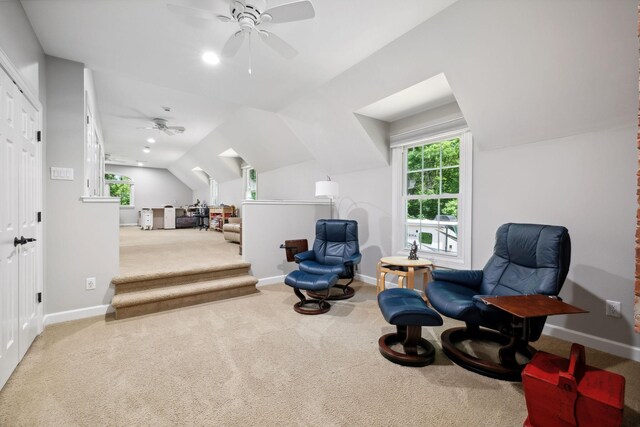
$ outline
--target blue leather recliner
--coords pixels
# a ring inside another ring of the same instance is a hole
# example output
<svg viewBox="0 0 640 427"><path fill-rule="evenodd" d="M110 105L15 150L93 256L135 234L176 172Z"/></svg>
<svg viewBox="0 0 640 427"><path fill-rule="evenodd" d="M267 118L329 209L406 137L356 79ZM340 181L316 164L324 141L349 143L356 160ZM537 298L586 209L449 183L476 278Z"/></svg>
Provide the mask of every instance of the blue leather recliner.
<svg viewBox="0 0 640 427"><path fill-rule="evenodd" d="M316 227L316 235L312 250L299 253L294 256L295 262L299 264L299 270L308 274L320 276L330 274L336 274L339 279L348 279L347 283L343 284L337 283L332 287L341 289L341 292L327 295L322 295L308 289L307 295L316 298L334 300L351 298L355 292L353 288L349 286L353 281L355 276L355 271L362 258L359 250L358 231L358 225L355 220L327 219L317 220Z"/></svg>
<svg viewBox="0 0 640 427"><path fill-rule="evenodd" d="M516 362L516 352L530 359L535 350L528 344L540 338L546 317L537 317L525 322L495 307L484 303L480 298L484 296L496 296L541 294L554 297L559 294L569 269L571 253L571 245L568 229L560 226L509 223L501 226L497 231L493 255L481 271L435 270L432 275L433 281L428 285L426 293L431 304L440 314L466 322L466 327L449 329L443 332L441 338L443 350L450 359L464 368L495 378L518 381L523 365ZM463 351L456 343L474 338L500 343L499 362L478 358Z"/></svg>

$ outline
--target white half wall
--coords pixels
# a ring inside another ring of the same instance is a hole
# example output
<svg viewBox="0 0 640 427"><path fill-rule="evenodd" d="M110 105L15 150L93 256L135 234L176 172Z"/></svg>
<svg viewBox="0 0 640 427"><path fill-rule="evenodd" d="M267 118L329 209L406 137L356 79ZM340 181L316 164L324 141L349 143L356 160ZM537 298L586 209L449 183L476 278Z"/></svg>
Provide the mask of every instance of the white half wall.
<svg viewBox="0 0 640 427"><path fill-rule="evenodd" d="M44 176L45 196L44 222L45 228L45 259L44 292L45 314L55 313L108 304L112 298L111 279L119 273L118 200L96 203L82 202L84 174L84 64L48 56L46 60L47 71L46 136L45 142L46 156L46 167ZM70 181L50 180L48 172L50 167L73 168L75 180ZM94 276L98 282L95 290L85 290L85 279Z"/></svg>
<svg viewBox="0 0 640 427"><path fill-rule="evenodd" d="M282 276L296 269L297 265L293 262L287 262L285 250L279 248L286 240L301 239L307 239L311 248L315 237L315 224L318 219L328 218L330 213L330 206L327 202L303 201L247 201L242 204L243 250L243 256L246 261L251 263L251 273L259 279L277 278L278 282L282 282Z"/></svg>
<svg viewBox="0 0 640 427"><path fill-rule="evenodd" d="M119 218L120 224L137 224L138 218L138 212L144 207L162 207L166 205L179 206L189 205L193 203L193 194L191 189L166 169L124 166L118 165L105 165L106 172L127 176L134 181L134 201L135 205L133 208L123 207L120 208Z"/></svg>

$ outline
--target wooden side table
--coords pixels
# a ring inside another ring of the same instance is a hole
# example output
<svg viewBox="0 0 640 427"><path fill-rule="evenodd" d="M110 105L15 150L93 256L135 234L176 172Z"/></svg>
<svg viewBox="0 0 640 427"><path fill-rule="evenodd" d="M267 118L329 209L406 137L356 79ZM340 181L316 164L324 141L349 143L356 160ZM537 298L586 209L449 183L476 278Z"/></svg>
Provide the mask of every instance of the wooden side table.
<svg viewBox="0 0 640 427"><path fill-rule="evenodd" d="M573 314L588 313L588 311L566 303L554 297L537 294L535 295L495 296L481 298L485 304L492 305L512 315L513 319L514 330L521 330L521 336L519 337L514 334L510 343L499 350L499 356L502 363L514 366L518 364L515 359L516 350L521 347L522 342L527 342L529 334L529 324L531 318L564 314Z"/></svg>
<svg viewBox="0 0 640 427"><path fill-rule="evenodd" d="M431 261L425 259L411 260L403 256L394 256L392 257L384 257L379 260L377 267L377 293L382 292L385 288L385 278L387 273L398 275L398 283L399 287L404 287L404 282L406 277L406 287L409 289L414 289L414 279L416 271L424 273L431 271L433 265Z"/></svg>

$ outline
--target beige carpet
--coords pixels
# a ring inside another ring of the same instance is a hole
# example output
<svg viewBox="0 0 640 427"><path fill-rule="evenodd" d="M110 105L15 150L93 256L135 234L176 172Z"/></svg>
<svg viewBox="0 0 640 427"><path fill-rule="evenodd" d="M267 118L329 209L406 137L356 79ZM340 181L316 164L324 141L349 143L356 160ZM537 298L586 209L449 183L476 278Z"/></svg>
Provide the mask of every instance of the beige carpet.
<svg viewBox="0 0 640 427"><path fill-rule="evenodd" d="M377 351L378 336L393 330L380 316L373 286L356 284L358 292L352 300L333 302L330 313L318 316L299 316L291 307L297 300L290 288L280 285L264 287L258 294L120 321L95 318L49 326L37 340L0 394L0 426L77 426L172 425L230 426L522 426L526 410L521 384L498 381L466 371L450 362L441 352L439 345L435 364L422 368L401 367L388 362ZM627 382L625 426L640 426L640 364L595 351L587 351L587 362L625 375ZM568 355L569 344L552 338L542 338L537 347L554 353ZM422 329L429 341L436 341L444 327ZM445 328L456 323L448 320Z"/></svg>
<svg viewBox="0 0 640 427"><path fill-rule="evenodd" d="M221 232L192 229L160 230L142 230L138 227L120 227L120 277L197 269L241 262L242 258L239 254L239 244L226 241Z"/></svg>

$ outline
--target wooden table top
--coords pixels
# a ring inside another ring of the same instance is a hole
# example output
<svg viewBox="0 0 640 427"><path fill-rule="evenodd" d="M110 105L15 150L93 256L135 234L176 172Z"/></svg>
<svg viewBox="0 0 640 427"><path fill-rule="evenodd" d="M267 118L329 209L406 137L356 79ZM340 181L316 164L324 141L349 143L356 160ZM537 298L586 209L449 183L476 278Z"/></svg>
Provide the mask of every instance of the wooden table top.
<svg viewBox="0 0 640 427"><path fill-rule="evenodd" d="M503 296L485 297L481 299L487 304L495 306L511 314L521 318L525 318L565 314L569 314L588 313L588 311L563 302L555 298L544 295L519 295L515 296Z"/></svg>
<svg viewBox="0 0 640 427"><path fill-rule="evenodd" d="M390 264L395 266L408 267L424 267L431 266L432 262L426 259L410 260L404 256L394 256L390 257L384 257L380 259L381 263L386 264Z"/></svg>

